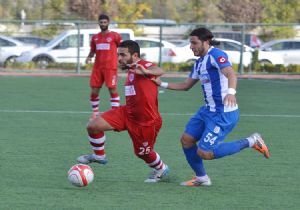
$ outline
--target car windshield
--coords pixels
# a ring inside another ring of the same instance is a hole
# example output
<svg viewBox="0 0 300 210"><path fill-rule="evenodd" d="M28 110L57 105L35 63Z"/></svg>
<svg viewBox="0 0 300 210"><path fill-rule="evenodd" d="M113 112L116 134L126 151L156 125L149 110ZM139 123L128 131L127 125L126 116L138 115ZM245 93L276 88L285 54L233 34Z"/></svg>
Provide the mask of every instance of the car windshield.
<svg viewBox="0 0 300 210"><path fill-rule="evenodd" d="M66 32L65 32L63 33L62 33L57 36L46 44L46 47L50 47L54 44L58 42L61 38L65 36Z"/></svg>

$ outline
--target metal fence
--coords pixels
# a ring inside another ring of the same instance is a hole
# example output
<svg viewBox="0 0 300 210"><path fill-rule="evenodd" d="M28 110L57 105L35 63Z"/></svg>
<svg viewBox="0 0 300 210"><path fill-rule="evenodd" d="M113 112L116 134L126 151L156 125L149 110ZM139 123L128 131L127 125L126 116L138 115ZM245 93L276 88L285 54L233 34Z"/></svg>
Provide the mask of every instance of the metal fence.
<svg viewBox="0 0 300 210"><path fill-rule="evenodd" d="M300 23L282 24L260 24L256 23L250 24L239 23L241 24L225 23L212 24L204 23L186 23L182 24L148 23L124 23L112 23L109 28L122 28L133 29L135 36L139 36L151 38L155 38L159 40L157 55L158 60L156 61L160 66L163 65L163 51L162 42L166 40L174 43L187 41L190 32L197 27L206 27L212 31L216 38L223 38L232 39L240 42L239 49L235 49L236 52L235 59L238 59L237 65L239 73L245 73L244 68L246 67L244 62L246 54L244 44L251 46L253 48L257 48L262 42L266 42L275 39L275 34L280 34L281 31L286 33L280 36L285 39L292 38L300 38ZM82 48L82 42L87 40L82 40L81 32L86 29L91 29L100 30L97 22L85 21L53 21L47 20L31 21L9 20L0 20L0 35L11 37L18 37L22 36L26 37L31 36L43 38L50 40L54 39L58 35L67 31L73 30L77 30L77 36L75 48L73 50L76 54L76 61L72 63L77 66L73 69L78 73L80 73L84 65L82 61L87 55L86 50L83 54ZM2 66L0 68L4 68L3 54L5 54L5 48L0 42L0 62ZM251 67L248 66L247 71L251 71ZM299 60L300 62L300 54L298 54ZM10 67L14 68L14 64ZM85 48L89 48L87 45ZM176 56L181 56L180 54Z"/></svg>

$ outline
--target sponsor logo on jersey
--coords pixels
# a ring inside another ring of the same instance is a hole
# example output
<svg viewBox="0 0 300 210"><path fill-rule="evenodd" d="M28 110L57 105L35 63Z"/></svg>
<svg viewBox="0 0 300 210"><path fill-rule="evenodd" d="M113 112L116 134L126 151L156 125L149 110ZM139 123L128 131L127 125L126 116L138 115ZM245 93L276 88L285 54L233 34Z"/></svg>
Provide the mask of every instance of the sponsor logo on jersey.
<svg viewBox="0 0 300 210"><path fill-rule="evenodd" d="M97 44L96 47L97 50L110 50L110 44L108 43L100 43L102 44Z"/></svg>
<svg viewBox="0 0 300 210"><path fill-rule="evenodd" d="M149 67L153 64L151 63L146 63L145 66L147 67Z"/></svg>
<svg viewBox="0 0 300 210"><path fill-rule="evenodd" d="M135 89L133 85L129 85L125 86L125 96L131 96L136 95L136 93Z"/></svg>
<svg viewBox="0 0 300 210"><path fill-rule="evenodd" d="M224 57L222 56L221 56L217 58L218 62L223 64L224 63L228 60Z"/></svg>
<svg viewBox="0 0 300 210"><path fill-rule="evenodd" d="M209 83L210 83L210 79L209 74L201 74L200 76L200 80L202 85Z"/></svg>
<svg viewBox="0 0 300 210"><path fill-rule="evenodd" d="M144 147L148 146L148 142L144 142L142 143Z"/></svg>

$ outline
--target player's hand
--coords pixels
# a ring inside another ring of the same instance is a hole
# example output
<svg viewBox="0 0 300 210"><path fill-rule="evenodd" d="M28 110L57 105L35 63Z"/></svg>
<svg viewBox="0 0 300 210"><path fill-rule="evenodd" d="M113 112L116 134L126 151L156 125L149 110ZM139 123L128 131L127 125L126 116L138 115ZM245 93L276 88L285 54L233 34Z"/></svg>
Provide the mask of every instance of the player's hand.
<svg viewBox="0 0 300 210"><path fill-rule="evenodd" d="M92 60L90 57L87 57L85 62L86 64L90 64Z"/></svg>
<svg viewBox="0 0 300 210"><path fill-rule="evenodd" d="M156 77L158 78L151 78L152 81L158 86L160 86L162 82L160 78L161 77Z"/></svg>
<svg viewBox="0 0 300 210"><path fill-rule="evenodd" d="M236 105L237 104L235 95L229 94L227 94L224 99L224 105L227 106L232 107Z"/></svg>
<svg viewBox="0 0 300 210"><path fill-rule="evenodd" d="M143 75L147 75L148 74L148 70L144 68L144 66L140 64L128 64L129 70L131 72L135 74Z"/></svg>

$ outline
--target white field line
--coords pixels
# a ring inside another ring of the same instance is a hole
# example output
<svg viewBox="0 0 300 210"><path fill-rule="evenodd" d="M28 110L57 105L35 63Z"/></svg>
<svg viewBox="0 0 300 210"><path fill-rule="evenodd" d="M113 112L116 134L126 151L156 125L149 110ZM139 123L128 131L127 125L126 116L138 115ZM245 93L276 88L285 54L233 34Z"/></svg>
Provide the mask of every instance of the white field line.
<svg viewBox="0 0 300 210"><path fill-rule="evenodd" d="M92 112L90 111L67 111L59 110L55 111L45 110L0 110L0 113L43 113L62 114L89 114ZM300 115L296 115L290 114L292 115L282 114L240 114L241 117L268 117L287 118L300 118ZM195 114L193 113L161 113L161 115L172 116L191 116Z"/></svg>

